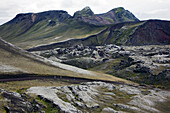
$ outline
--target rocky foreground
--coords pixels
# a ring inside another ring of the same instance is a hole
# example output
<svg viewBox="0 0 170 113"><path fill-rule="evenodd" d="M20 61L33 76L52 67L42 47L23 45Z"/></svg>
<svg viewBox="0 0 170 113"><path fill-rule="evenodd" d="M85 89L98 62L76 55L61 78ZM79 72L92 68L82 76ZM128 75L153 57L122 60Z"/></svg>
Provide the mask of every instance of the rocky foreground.
<svg viewBox="0 0 170 113"><path fill-rule="evenodd" d="M69 113L88 113L88 112L92 113L96 112L105 113L122 113L126 112L135 113L148 113L152 112L157 113L163 112L168 113L169 109L170 97L170 91L165 91L158 89L149 89L145 87L141 86L119 85L101 82L86 82L88 83L83 83L79 85L73 85L57 87L32 87L27 89L26 93L20 93L9 92L1 89L1 95L6 98L7 105L6 110L11 113L18 112L22 113L27 112L38 112L42 113L50 110L54 112Z"/></svg>

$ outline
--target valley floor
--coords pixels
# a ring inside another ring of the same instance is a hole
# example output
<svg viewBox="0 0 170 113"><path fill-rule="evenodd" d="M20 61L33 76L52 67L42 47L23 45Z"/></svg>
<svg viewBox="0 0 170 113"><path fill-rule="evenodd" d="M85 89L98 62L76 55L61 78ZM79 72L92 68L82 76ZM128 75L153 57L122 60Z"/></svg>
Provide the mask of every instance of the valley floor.
<svg viewBox="0 0 170 113"><path fill-rule="evenodd" d="M125 79L136 82L142 84L148 84L157 86L157 87L169 89L170 87L170 45L157 45L135 46L119 46L111 44L110 45L98 46L85 46L81 45L77 45L72 47L61 48L57 48L48 50L36 51L32 52L46 58L54 61L55 62L60 62L65 64L74 66L88 70L93 71L95 71L99 73L104 73L119 77Z"/></svg>

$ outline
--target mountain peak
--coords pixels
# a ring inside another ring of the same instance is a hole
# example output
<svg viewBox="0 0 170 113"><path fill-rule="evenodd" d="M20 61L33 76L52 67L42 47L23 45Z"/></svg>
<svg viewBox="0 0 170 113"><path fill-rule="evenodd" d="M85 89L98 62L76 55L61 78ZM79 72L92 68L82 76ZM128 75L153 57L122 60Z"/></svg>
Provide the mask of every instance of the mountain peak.
<svg viewBox="0 0 170 113"><path fill-rule="evenodd" d="M88 6L86 6L86 7L81 10L90 10L92 9Z"/></svg>
<svg viewBox="0 0 170 113"><path fill-rule="evenodd" d="M110 14L115 15L116 19L120 22L129 21L139 21L139 19L135 17L135 14L134 16L132 12L131 14L131 12L127 10L122 7L117 7L119 8L115 8L111 10L107 13L105 14L112 15Z"/></svg>
<svg viewBox="0 0 170 113"><path fill-rule="evenodd" d="M117 7L119 8L114 8L108 12L114 12L115 14L122 13L126 12L128 10L126 10L122 7Z"/></svg>
<svg viewBox="0 0 170 113"><path fill-rule="evenodd" d="M94 14L90 7L88 6L87 6L80 11L75 12L73 17L77 17L76 18L78 17L89 16L95 15Z"/></svg>
<svg viewBox="0 0 170 113"><path fill-rule="evenodd" d="M112 11L121 11L126 10L122 7L118 7L111 10Z"/></svg>

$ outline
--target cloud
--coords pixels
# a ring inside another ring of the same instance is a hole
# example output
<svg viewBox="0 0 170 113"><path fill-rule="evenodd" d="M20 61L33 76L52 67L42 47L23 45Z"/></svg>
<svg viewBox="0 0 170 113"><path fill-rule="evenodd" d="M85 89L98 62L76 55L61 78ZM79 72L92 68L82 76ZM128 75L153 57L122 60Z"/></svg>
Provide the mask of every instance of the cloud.
<svg viewBox="0 0 170 113"><path fill-rule="evenodd" d="M169 10L167 9L158 9L154 10L151 11L145 13L147 14L156 14L164 12L167 12Z"/></svg>
<svg viewBox="0 0 170 113"><path fill-rule="evenodd" d="M152 10L148 12L142 12L137 14L138 16L139 17L144 20L149 19L159 19L166 20L170 20L170 14L166 12L170 12L170 9L159 9L157 10Z"/></svg>
<svg viewBox="0 0 170 113"><path fill-rule="evenodd" d="M80 10L86 6L90 6L94 12L95 13L103 13L108 11L114 8L119 7L123 7L128 10L135 14L138 18L144 20L142 19L154 18L165 19L170 20L170 14L168 13L170 10L170 0L1 0L0 3L0 24L6 22L15 17L16 14L21 13L35 12L40 12L50 10L66 10L69 14L73 15L75 11Z"/></svg>

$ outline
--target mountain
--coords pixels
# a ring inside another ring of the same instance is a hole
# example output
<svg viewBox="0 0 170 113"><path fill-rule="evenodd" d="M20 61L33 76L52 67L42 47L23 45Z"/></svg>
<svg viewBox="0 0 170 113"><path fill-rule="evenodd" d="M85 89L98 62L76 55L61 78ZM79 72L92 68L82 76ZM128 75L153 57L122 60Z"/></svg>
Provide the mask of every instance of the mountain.
<svg viewBox="0 0 170 113"><path fill-rule="evenodd" d="M69 47L82 44L82 45L87 46L93 46L109 44L124 45L130 46L155 45L163 45L170 44L170 30L169 32L170 26L170 21L154 20L146 20L148 21L132 22L128 22L116 24L106 28L106 29L99 33L82 39L74 39L58 43L55 43L47 45L40 46L28 49L30 50L28 51L38 51L52 49L59 47Z"/></svg>
<svg viewBox="0 0 170 113"><path fill-rule="evenodd" d="M27 49L38 45L54 43L54 42L58 42L70 39L77 39L87 37L91 35L96 34L107 28L108 24L113 24L121 22L134 21L139 21L133 14L123 8L117 8L103 14L94 14L92 10L88 7L87 7L82 10L75 13L74 16L71 16L65 11L60 10L56 11L55 10L51 11L47 11L38 13L34 13L18 14L15 18L8 22L0 26L0 36L5 40L22 48Z"/></svg>
<svg viewBox="0 0 170 113"><path fill-rule="evenodd" d="M67 12L63 11L48 11L46 12L39 13L35 14L37 13L33 14L35 13L20 14L16 15L16 17L10 21L3 25L2 24L1 31L3 31L3 33L1 35L2 37L6 37L7 39L12 37L13 38L21 35L28 31L29 29L39 22L45 20L49 20L49 21L48 25L50 26L54 26L55 24L55 22L53 21L62 22L70 17L70 16Z"/></svg>
<svg viewBox="0 0 170 113"><path fill-rule="evenodd" d="M132 13L127 10L126 10L122 7L120 7L113 9L106 13L102 14L94 14L90 8L88 7L86 7L80 11L75 12L74 16L72 17L77 19L79 20L90 24L101 25L113 24L118 23L132 21L138 21L140 20L136 18Z"/></svg>

